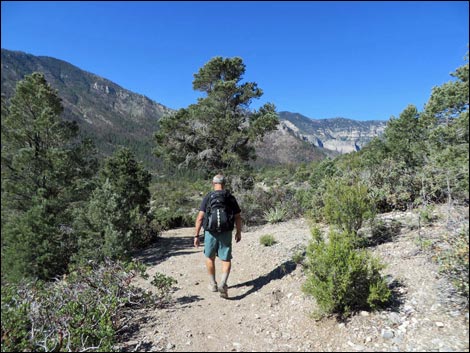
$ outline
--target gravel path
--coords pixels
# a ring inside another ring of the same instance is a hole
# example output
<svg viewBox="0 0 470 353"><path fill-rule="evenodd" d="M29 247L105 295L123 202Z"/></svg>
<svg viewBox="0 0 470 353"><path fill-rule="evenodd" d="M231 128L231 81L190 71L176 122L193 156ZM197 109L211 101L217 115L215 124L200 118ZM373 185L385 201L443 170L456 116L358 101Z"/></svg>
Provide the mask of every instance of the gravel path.
<svg viewBox="0 0 470 353"><path fill-rule="evenodd" d="M301 292L305 277L302 267L292 262L292 256L306 245L311 237L308 224L303 218L277 224L250 229L242 234L242 241L233 247L232 273L229 278L229 300L221 299L218 294L209 291L202 247L195 249L192 245L193 228L177 229L165 232L155 246L142 252L137 258L149 265L149 280L139 279L134 284L152 291L151 279L157 271L173 277L178 281L173 296L174 304L164 309L137 311L134 322L136 329L129 340L120 346L123 351L445 351L469 351L468 309L465 305L465 299L456 295L451 285L438 274L438 268L421 249L416 239L416 230L405 226L393 239L370 249L388 265L384 272L394 292L395 305L387 310L372 313L361 312L344 322L339 322L333 317L315 321L310 314L315 308L315 301ZM268 248L259 243L259 238L267 233L273 235L278 242ZM388 214L381 217L396 218L405 225L414 214ZM425 234L439 234L435 227L430 227ZM220 271L220 261L216 259L216 268Z"/></svg>

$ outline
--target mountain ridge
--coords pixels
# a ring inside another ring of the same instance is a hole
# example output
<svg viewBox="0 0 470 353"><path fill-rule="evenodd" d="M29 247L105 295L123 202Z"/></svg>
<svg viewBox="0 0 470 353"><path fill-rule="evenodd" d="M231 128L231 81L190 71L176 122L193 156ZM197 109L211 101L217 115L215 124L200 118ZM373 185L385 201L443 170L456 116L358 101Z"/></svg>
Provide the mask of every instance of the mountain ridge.
<svg viewBox="0 0 470 353"><path fill-rule="evenodd" d="M49 56L37 56L20 51L1 48L1 89L2 99L8 100L14 93L16 83L35 71L43 72L50 85L57 90L64 107L63 119L78 121L81 133L93 139L101 156L109 155L119 146L127 146L149 167L154 168L159 165L159 160L150 153L154 146L153 135L157 128L157 122L162 116L176 111L141 94L130 91L108 79L82 69L66 61ZM254 144L259 155L257 164L286 164L317 160L333 154L347 152L361 148L364 141L361 139L356 147L351 148L351 143L354 139L354 131L359 131L361 124L345 118L335 118L314 120L297 113L279 112L280 122L277 129L266 136L262 142ZM338 145L339 134L345 140Z"/></svg>
<svg viewBox="0 0 470 353"><path fill-rule="evenodd" d="M82 135L89 136L94 141L100 156L110 155L119 146L126 146L131 148L138 158L148 166L158 165L158 160L149 152L153 147L152 132L156 130L156 123L164 115L173 111L162 104L158 103L143 95L132 92L109 80L93 73L83 70L78 67L63 60L47 56L37 56L19 51L13 51L2 48L1 53L1 85L2 99L8 100L14 93L16 83L32 72L37 71L44 73L46 79L51 86L56 89L64 107L63 119L77 121Z"/></svg>
<svg viewBox="0 0 470 353"><path fill-rule="evenodd" d="M285 129L290 131L300 139L314 145L315 146L340 153L347 153L360 150L362 148L375 137L379 136L384 132L387 122L378 120L353 120L342 117L322 119L312 119L301 114L282 111L278 113L282 124Z"/></svg>

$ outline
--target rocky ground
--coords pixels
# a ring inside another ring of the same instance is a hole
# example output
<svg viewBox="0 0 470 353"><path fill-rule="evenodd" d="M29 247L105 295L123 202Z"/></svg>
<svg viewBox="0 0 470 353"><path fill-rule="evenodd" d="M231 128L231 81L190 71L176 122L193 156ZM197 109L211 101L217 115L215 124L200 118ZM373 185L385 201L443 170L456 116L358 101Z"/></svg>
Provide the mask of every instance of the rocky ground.
<svg viewBox="0 0 470 353"><path fill-rule="evenodd" d="M393 303L388 309L375 312L359 312L343 322L332 316L316 321L311 314L315 309L315 300L302 292L301 287L305 280L303 268L292 260L293 255L304 249L310 238L309 224L303 218L244 230L241 243L234 244L232 272L229 279L229 300L221 299L218 293L209 292L202 247L193 248L193 228L177 229L165 232L155 246L140 253L138 258L149 266L147 280L140 278L134 284L145 289L154 290L150 282L156 272L171 276L178 281L172 295L173 303L164 309L143 309L137 312L133 320L134 330L118 348L123 351L446 351L468 351L469 328L468 299L458 295L447 279L440 275L436 262L431 260L430 244L437 243L444 233L449 231L449 224L457 225L468 224L468 208L456 212L450 221L444 207L437 210L437 219L424 227L418 227L417 212L381 214L384 222L392 222L396 226L390 236L376 241L377 245L370 248L387 266L383 273L393 291ZM268 248L260 244L259 239L264 234L272 234L278 242ZM216 268L221 269L219 260Z"/></svg>

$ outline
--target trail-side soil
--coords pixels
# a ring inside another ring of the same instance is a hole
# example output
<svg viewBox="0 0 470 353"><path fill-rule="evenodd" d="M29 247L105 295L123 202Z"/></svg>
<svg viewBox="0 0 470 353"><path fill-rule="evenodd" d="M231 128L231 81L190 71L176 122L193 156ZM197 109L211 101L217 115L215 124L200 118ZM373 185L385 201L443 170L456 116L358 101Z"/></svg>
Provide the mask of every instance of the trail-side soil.
<svg viewBox="0 0 470 353"><path fill-rule="evenodd" d="M301 219L248 229L242 236L242 241L233 245L232 271L229 278L229 299L224 299L208 289L208 279L204 262L203 247L193 248L193 228L183 228L166 231L155 245L139 253L137 258L149 266L149 279L138 278L134 284L148 290L154 290L150 282L157 271L178 280L172 295L173 303L164 309L144 309L136 311L133 323L135 330L127 341L122 343L119 348L125 351L428 351L468 351L469 326L467 300L459 296L446 278L439 274L438 265L423 248L423 240L434 241L447 231L443 225L445 216L440 214L441 221L422 228L416 228L416 214L409 212L380 215L385 221L394 219L401 227L388 238L369 249L388 266L383 271L393 291L393 304L385 310L374 312L359 312L343 322L331 316L317 321L310 315L316 308L314 299L304 294L301 288L306 278L303 267L292 261L293 255L304 249L311 237L307 220ZM277 243L268 247L260 244L259 238L267 233L275 237ZM468 223L468 208L457 215L458 221ZM216 263L219 279L221 264L217 258Z"/></svg>

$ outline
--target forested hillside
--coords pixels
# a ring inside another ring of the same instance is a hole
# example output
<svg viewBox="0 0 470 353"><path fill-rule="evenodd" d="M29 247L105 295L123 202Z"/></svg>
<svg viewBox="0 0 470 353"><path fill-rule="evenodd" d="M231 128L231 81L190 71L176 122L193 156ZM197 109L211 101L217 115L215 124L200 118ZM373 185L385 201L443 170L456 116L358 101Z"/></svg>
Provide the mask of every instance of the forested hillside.
<svg viewBox="0 0 470 353"><path fill-rule="evenodd" d="M1 49L1 86L2 98L7 100L13 96L17 82L34 72L42 72L48 82L57 92L64 110L61 116L68 121L76 121L80 129L80 134L91 138L96 146L100 157L109 156L120 146L130 148L140 161L144 162L147 167L153 167L158 160L149 152L152 148L152 136L155 131L157 121L165 114L172 112L169 108L151 100L143 95L132 92L104 78L82 70L64 61L49 57L31 55L26 53Z"/></svg>

